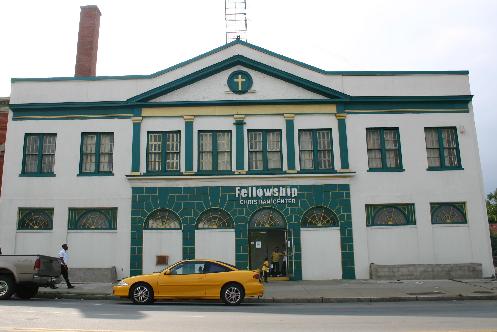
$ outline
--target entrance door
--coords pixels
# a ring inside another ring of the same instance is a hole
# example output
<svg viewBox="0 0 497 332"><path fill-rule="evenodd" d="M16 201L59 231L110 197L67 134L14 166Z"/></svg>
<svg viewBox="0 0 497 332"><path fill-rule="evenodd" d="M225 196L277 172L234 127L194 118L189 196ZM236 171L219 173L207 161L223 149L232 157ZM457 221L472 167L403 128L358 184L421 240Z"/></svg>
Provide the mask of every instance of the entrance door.
<svg viewBox="0 0 497 332"><path fill-rule="evenodd" d="M286 251L288 256L286 234L286 230L282 229L262 229L258 230L249 230L249 261L250 269L260 269L266 256L271 263L271 255L276 248L279 248L280 252ZM284 264L282 258L280 261L280 265Z"/></svg>

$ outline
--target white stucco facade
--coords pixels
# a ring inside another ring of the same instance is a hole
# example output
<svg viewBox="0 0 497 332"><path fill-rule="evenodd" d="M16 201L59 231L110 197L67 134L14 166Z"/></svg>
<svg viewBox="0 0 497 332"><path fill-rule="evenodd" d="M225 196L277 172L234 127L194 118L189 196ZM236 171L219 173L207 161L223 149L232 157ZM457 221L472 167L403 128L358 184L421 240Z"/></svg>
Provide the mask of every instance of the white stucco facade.
<svg viewBox="0 0 497 332"><path fill-rule="evenodd" d="M70 244L71 266L81 268L117 267L118 277L157 270L156 255L168 255L170 263L185 258L214 258L246 268L251 260L251 216L259 208L272 208L283 216L285 224L281 226L290 245L287 254L292 261L293 278L314 279L369 278L369 265L481 263L484 278L493 274L479 154L467 72L367 74L330 73L281 57L244 42L236 42L183 64L145 77L79 79L13 80L11 101L12 109L8 125L0 214L0 246L4 254L39 254L56 255L62 242ZM394 171L372 171L368 165L367 128L397 128L399 136L402 168ZM113 133L112 176L81 175L82 133ZM425 134L426 127L455 128L461 165L456 169L429 170ZM231 171L199 173L199 132L231 131ZM170 174L150 174L148 168L149 132L180 132L179 170ZM301 130L329 130L333 163L327 171L304 171L299 158ZM280 133L281 168L276 171L254 172L249 162L249 131L276 131ZM26 174L23 167L26 156L26 134L56 134L56 148L53 174ZM299 194L291 205L266 204L242 207L234 189L255 186L276 188L286 186L298 188ZM115 226L104 229L70 229L69 209L117 209ZM415 216L409 224L394 226L368 224L367 205L395 205L411 205ZM466 223L433 224L431 205L436 203L464 204ZM19 229L20 209L44 208L53 210L50 229ZM181 221L180 229L143 229L153 211L164 208L172 211ZM197 217L209 208L228 212L230 220L226 229L198 229ZM305 213L314 207L327 207L338 221L325 227L301 227ZM233 93L225 80L236 69L248 73L254 84L246 93ZM209 69L212 74L195 78L200 71ZM332 198L319 203L321 192ZM192 81L181 82L188 74ZM220 64L233 61L224 68Z"/></svg>

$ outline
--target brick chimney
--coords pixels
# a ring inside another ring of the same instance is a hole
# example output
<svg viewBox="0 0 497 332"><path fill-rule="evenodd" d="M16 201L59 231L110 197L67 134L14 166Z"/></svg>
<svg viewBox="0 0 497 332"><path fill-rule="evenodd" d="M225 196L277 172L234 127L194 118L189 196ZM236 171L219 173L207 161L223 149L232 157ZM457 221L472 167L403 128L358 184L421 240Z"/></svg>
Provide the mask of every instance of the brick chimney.
<svg viewBox="0 0 497 332"><path fill-rule="evenodd" d="M80 19L78 38L75 72L75 76L95 76L96 74L97 53L98 47L99 29L101 12L96 5L88 5L86 6L81 6Z"/></svg>

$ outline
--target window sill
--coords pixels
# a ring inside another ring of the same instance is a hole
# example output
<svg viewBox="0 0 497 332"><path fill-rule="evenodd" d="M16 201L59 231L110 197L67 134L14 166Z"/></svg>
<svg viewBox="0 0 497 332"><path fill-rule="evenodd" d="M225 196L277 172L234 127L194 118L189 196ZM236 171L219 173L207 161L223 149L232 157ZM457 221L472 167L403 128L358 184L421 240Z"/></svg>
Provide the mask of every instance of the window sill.
<svg viewBox="0 0 497 332"><path fill-rule="evenodd" d="M184 174L179 171L170 171L168 172L147 172L143 173L143 176L180 176Z"/></svg>
<svg viewBox="0 0 497 332"><path fill-rule="evenodd" d="M300 170L296 173L301 174L333 174L337 173L336 169L319 169L317 170Z"/></svg>
<svg viewBox="0 0 497 332"><path fill-rule="evenodd" d="M374 168L372 169L368 169L367 172L403 172L406 170L402 168Z"/></svg>
<svg viewBox="0 0 497 332"><path fill-rule="evenodd" d="M287 174L286 172L280 169L276 170L251 170L247 171L246 175L274 175Z"/></svg>
<svg viewBox="0 0 497 332"><path fill-rule="evenodd" d="M447 227L456 226L463 227L468 226L468 225L467 221L466 223L448 223L442 224L444 223L438 223L432 224L432 226L441 227Z"/></svg>
<svg viewBox="0 0 497 332"><path fill-rule="evenodd" d="M462 167L443 167L445 168L437 167L429 167L425 170L430 171L449 171L460 170L464 170L464 168Z"/></svg>
<svg viewBox="0 0 497 332"><path fill-rule="evenodd" d="M19 233L50 233L54 230L52 229L17 229L16 232Z"/></svg>
<svg viewBox="0 0 497 332"><path fill-rule="evenodd" d="M198 171L193 175L206 176L225 175L233 175L234 173L234 172L230 170L231 171Z"/></svg>
<svg viewBox="0 0 497 332"><path fill-rule="evenodd" d="M18 175L21 177L54 177L57 175L54 173L22 173Z"/></svg>
<svg viewBox="0 0 497 332"><path fill-rule="evenodd" d="M99 173L78 173L77 175L78 177L95 176L114 176L114 173L110 173L103 172Z"/></svg>
<svg viewBox="0 0 497 332"><path fill-rule="evenodd" d="M92 233L96 232L101 233L117 233L117 229L68 229L68 233Z"/></svg>
<svg viewBox="0 0 497 332"><path fill-rule="evenodd" d="M401 225L395 224L397 225L367 225L367 228L375 228L373 229L382 228L386 228L384 229L395 227L403 227L412 228L416 228L416 224L409 224Z"/></svg>

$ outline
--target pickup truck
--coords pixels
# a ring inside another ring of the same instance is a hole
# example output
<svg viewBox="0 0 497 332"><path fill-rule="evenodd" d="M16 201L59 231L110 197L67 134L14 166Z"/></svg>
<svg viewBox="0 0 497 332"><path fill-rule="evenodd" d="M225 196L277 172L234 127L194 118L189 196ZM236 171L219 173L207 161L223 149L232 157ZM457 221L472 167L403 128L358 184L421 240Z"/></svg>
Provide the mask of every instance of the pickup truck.
<svg viewBox="0 0 497 332"><path fill-rule="evenodd" d="M15 293L17 297L24 299L28 299L36 295L39 287L48 287L60 282L61 266L59 258L41 255L0 255L0 300L4 300L8 299Z"/></svg>

